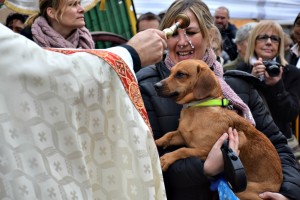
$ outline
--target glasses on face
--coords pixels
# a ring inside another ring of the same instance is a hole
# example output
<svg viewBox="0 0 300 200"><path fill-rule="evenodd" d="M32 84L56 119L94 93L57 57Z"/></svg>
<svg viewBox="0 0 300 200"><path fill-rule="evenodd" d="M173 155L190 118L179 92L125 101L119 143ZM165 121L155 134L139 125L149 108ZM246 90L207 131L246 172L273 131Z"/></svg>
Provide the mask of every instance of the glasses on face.
<svg viewBox="0 0 300 200"><path fill-rule="evenodd" d="M268 40L269 39L270 39L272 43L279 43L280 41L280 37L275 35L270 35L272 36L266 35L258 35L256 38L257 41L265 42L265 44Z"/></svg>

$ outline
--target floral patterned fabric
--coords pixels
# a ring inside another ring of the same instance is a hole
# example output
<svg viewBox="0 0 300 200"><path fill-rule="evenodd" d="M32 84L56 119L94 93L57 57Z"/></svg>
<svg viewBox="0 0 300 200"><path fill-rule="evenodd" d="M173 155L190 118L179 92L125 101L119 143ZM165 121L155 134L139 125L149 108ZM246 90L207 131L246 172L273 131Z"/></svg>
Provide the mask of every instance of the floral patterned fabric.
<svg viewBox="0 0 300 200"><path fill-rule="evenodd" d="M67 51L62 53L42 49L34 43L0 25L0 137L0 199L29 200L54 199L83 200L128 199L132 200L159 199L166 199L164 185L157 150L150 129L147 125L147 116L143 114L143 107L138 90L131 90L136 83L135 78L130 69L130 62L124 58L124 53L119 56L108 51L94 50L99 51L99 55L85 52ZM116 73L114 64L105 60L117 61L119 72ZM125 77L120 78L120 71L128 72Z"/></svg>

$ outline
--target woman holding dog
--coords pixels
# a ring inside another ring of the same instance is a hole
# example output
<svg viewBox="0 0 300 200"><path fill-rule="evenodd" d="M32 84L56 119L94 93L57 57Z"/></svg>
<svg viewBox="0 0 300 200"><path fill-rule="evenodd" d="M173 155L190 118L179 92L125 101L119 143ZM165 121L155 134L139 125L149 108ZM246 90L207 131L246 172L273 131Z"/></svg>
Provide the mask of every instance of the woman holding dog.
<svg viewBox="0 0 300 200"><path fill-rule="evenodd" d="M213 19L207 6L204 2L197 0L176 0L169 8L161 24L161 29L169 27L173 24L176 16L180 13L186 14L190 19L190 25L185 29L179 29L173 36L168 39L168 52L163 61L155 65L141 69L137 74L138 81L151 124L155 139L159 138L166 133L177 129L179 117L182 106L177 104L171 99L159 97L154 88L154 84L167 77L170 73L170 69L177 63L183 60L190 59L200 59L206 62L214 71L219 77L224 95L239 109L246 118L252 121L251 114L249 115L247 105L246 108L241 100L222 79L222 67L217 61L210 44L210 32L214 27ZM262 199L297 199L300 195L300 175L298 170L296 169L294 157L287 146L285 138L279 130L268 113L258 94L248 82L236 77L243 76L237 73L236 75L227 75L229 83L238 81L239 87L235 91L242 96L244 101L248 104L253 114L257 128L268 136L278 151L282 164L284 180L279 193L266 192L260 195ZM212 176L216 175L222 171L223 165L222 156L217 157L209 156L205 162L195 157L179 160L172 164L164 174L164 178L168 199L173 200L190 199L188 200L209 199L213 199L214 194L210 190L210 182L208 178L205 174ZM228 136L224 135L218 140L210 154L221 154L220 149L223 142ZM236 147L238 138L235 131L229 130L229 140L233 149L238 151ZM177 148L173 148L159 149L160 156ZM251 81L253 77L245 75Z"/></svg>
<svg viewBox="0 0 300 200"><path fill-rule="evenodd" d="M282 27L277 22L271 21L260 21L250 34L248 42L248 46L245 57L245 62L241 62L237 64L237 69L248 72L260 79L260 83L256 84L256 88L263 93L273 118L275 122L281 131L288 139L288 141L292 141L293 139L297 142L292 130L291 125L296 119L299 112L300 84L300 70L293 65L288 64L284 57L284 33ZM300 156L298 159L300 163Z"/></svg>

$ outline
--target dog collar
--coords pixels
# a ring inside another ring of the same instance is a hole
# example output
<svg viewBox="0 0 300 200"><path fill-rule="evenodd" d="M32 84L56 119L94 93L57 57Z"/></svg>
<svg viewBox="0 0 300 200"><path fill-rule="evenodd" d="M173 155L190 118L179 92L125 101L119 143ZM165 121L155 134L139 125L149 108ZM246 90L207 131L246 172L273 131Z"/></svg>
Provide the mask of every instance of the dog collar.
<svg viewBox="0 0 300 200"><path fill-rule="evenodd" d="M224 98L220 99L210 99L205 101L199 102L200 101L195 102L187 103L189 104L184 104L184 108L195 107L201 107L216 106L220 106L225 107L229 105L229 100Z"/></svg>

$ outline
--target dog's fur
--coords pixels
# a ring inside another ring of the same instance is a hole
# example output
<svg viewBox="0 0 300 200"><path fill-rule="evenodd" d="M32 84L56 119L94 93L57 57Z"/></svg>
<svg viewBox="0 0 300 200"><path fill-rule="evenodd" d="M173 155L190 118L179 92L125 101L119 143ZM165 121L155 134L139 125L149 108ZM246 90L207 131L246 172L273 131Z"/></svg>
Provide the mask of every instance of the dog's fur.
<svg viewBox="0 0 300 200"><path fill-rule="evenodd" d="M278 192L283 179L281 166L279 157L274 147L268 138L262 133L257 130L252 124L232 110L219 106L212 107L193 107L183 108L181 112L179 126L177 130L168 133L156 141L157 146L166 147L172 145L186 145L188 148L182 148L162 156L160 159L163 171L167 170L169 166L177 160L192 156L196 156L205 160L212 147L225 131L226 133L229 127L233 127L238 131L239 137L239 148L240 152L239 156L245 168L247 179L247 187L245 191L237 194L240 199L250 199L248 200L262 199L257 195L265 191L269 191ZM218 99L223 98L219 81L207 64L199 60L186 60L180 62L171 69L171 73L169 77L155 84L158 95L165 97L174 97L178 104L184 104L209 98Z"/></svg>

